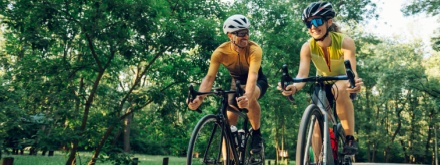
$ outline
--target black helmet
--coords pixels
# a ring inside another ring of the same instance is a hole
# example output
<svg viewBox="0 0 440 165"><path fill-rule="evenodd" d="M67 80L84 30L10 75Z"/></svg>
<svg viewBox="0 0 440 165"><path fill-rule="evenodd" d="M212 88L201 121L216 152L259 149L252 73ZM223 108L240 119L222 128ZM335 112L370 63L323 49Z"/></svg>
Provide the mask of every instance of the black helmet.
<svg viewBox="0 0 440 165"><path fill-rule="evenodd" d="M321 16L325 18L333 18L336 14L333 8L331 3L327 2L314 2L312 3L304 9L302 16L302 21L305 22L310 17L317 16Z"/></svg>

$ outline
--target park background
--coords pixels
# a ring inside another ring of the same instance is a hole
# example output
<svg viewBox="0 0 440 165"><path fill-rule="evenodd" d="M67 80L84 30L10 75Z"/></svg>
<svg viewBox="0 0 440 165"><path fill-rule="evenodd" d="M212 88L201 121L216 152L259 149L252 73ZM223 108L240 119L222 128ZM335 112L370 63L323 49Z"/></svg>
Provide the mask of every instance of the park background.
<svg viewBox="0 0 440 165"><path fill-rule="evenodd" d="M296 102L291 104L275 88L281 76L281 66L286 63L294 76L298 68L300 46L309 38L306 29L300 18L302 10L312 1L292 0L239 0L235 1L163 0L110 0L106 1L30 0L1 0L0 5L1 32L0 51L0 106L0 135L2 156L16 152L18 148L31 147L34 153L42 151L62 151L66 158L59 164L75 164L79 152L91 152L89 164L98 164L102 161L118 163L131 161L135 154L162 155L184 157L192 130L197 122L203 115L215 112L219 100L212 96L204 101L201 114L189 110L185 103L189 84L199 85L208 68L210 55L216 47L227 40L221 29L223 21L232 14L240 13L246 15L252 22L250 38L263 47L263 70L269 79L270 87L261 102L262 112L262 126L267 158L276 160L281 150L286 150L294 158L298 125L304 108L308 105L310 98L306 89L295 96ZM356 102L356 132L361 151L356 157L356 162L433 163L436 156L435 149L439 123L440 67L440 31L438 27L428 35L413 35L401 27L409 27L403 22L379 21L381 17L393 17L388 8L380 8L381 1L359 0L342 1L330 0L338 14L335 20L345 33L354 39L357 47L357 70L365 85ZM406 20L414 20L413 29L423 31L434 25L431 21L438 21L440 4L429 0L409 0L404 3L397 1L385 1L398 8ZM230 80L226 68L221 68L214 86L228 88ZM413 16L430 18L429 21L421 21ZM386 30L377 27L388 25L393 27Z"/></svg>

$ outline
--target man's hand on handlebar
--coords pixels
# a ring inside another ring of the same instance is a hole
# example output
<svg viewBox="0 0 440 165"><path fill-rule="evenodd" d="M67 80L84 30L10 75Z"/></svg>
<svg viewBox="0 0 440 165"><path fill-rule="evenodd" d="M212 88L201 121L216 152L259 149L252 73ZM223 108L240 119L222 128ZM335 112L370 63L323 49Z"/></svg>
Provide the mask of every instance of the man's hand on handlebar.
<svg viewBox="0 0 440 165"><path fill-rule="evenodd" d="M187 98L187 102L189 109L193 110L197 110L197 109L201 104L203 101L203 100L200 96L196 96L198 97L194 97L196 98L192 100L188 99Z"/></svg>
<svg viewBox="0 0 440 165"><path fill-rule="evenodd" d="M248 108L249 104L249 100L247 96L244 95L240 97L236 97L236 100L238 105L240 109L247 108Z"/></svg>
<svg viewBox="0 0 440 165"><path fill-rule="evenodd" d="M350 83L351 82L347 81L347 91L351 93L359 93L361 91L361 87L362 87L364 83L363 84L362 78L358 78L356 79L355 80L355 86L354 88L350 88Z"/></svg>

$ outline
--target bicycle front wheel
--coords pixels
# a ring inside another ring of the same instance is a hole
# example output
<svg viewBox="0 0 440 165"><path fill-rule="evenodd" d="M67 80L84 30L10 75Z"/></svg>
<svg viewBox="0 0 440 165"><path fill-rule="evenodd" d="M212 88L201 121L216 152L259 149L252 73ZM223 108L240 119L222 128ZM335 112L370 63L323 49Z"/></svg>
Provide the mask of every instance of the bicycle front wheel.
<svg viewBox="0 0 440 165"><path fill-rule="evenodd" d="M187 154L187 165L219 165L223 164L222 153L222 128L216 115L207 115L200 120L197 124L195 128L192 133L191 140L190 138Z"/></svg>
<svg viewBox="0 0 440 165"><path fill-rule="evenodd" d="M312 104L307 107L303 114L300 125L298 133L297 145L296 162L297 165L302 165L317 164L321 163L326 157L322 154L323 148L323 139L325 136L323 135L324 123L324 117L320 110L316 105ZM327 163L333 164L333 162L329 162ZM330 160L333 161L333 159Z"/></svg>

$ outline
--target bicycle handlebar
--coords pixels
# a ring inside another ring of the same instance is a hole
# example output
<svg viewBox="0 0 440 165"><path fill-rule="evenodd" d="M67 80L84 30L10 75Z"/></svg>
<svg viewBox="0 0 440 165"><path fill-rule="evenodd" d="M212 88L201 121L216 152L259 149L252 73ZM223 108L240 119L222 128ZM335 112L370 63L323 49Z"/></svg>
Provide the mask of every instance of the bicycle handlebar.
<svg viewBox="0 0 440 165"><path fill-rule="evenodd" d="M227 97L227 94L234 93L235 93L238 98L244 94L244 89L241 88L240 81L237 80L235 83L236 85L236 90L224 90L220 88L214 89L213 91L207 92L199 92L195 90L192 84L189 85L188 99L190 103L191 102L199 95L217 95ZM249 111L245 108L238 108L242 111L246 113ZM195 110L199 113L202 113L202 111L198 108Z"/></svg>
<svg viewBox="0 0 440 165"><path fill-rule="evenodd" d="M344 62L346 70L346 75L334 76L321 76L302 78L292 78L288 73L288 69L286 64L283 65L282 69L283 73L281 79L281 86L284 91L286 87L286 86L290 84L292 82L296 83L301 82L319 82L337 80L349 80L350 84L350 88L354 88L355 86L355 79L354 81L355 76L353 71L349 60L345 60ZM356 93L351 93L350 96L351 99L356 99ZM294 100L292 96L292 95L288 96L287 96L289 100L293 102Z"/></svg>
<svg viewBox="0 0 440 165"><path fill-rule="evenodd" d="M188 88L189 88L188 97L188 101L191 102L193 101L198 94L200 92L195 91L193 86L191 83ZM196 112L201 113L203 112L198 108L197 107Z"/></svg>
<svg viewBox="0 0 440 165"><path fill-rule="evenodd" d="M284 64L282 68L283 71L281 81L282 90L287 90L285 89L288 84L289 86L289 82L284 80L291 80L292 78L288 73L288 69L286 64ZM287 96L288 100L292 102L294 102L294 99L292 95L288 95L290 96Z"/></svg>
<svg viewBox="0 0 440 165"><path fill-rule="evenodd" d="M347 76L350 83L350 88L354 88L355 86L355 82L354 78L355 76L353 71L351 67L350 61L349 60L345 60L344 62L346 69Z"/></svg>

